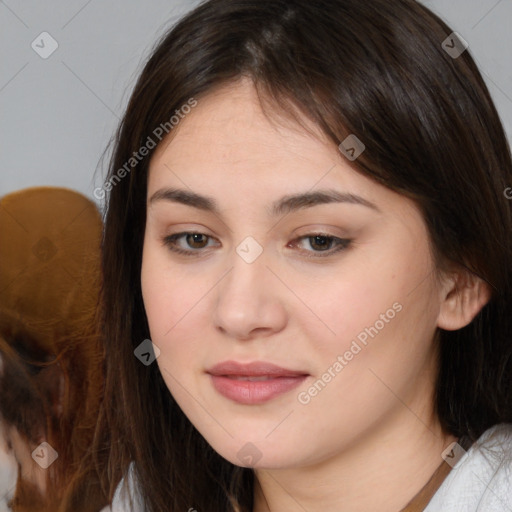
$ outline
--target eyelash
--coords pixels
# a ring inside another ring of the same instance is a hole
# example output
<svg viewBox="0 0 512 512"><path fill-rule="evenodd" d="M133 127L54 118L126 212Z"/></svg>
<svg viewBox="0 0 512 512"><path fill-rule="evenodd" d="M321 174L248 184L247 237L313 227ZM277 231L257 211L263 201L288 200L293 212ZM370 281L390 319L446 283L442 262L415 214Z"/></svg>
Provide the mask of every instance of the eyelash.
<svg viewBox="0 0 512 512"><path fill-rule="evenodd" d="M318 237L325 238L336 243L336 247L334 249L330 249L323 251L304 251L311 253L318 253L315 255L308 255L307 258L316 258L327 257L348 248L353 241L349 239L343 239L324 233L317 232L319 233L311 233L301 236L291 242ZM177 247L176 241L186 235L201 235L210 239L214 238L203 233L194 231L186 231L167 236L162 239L163 244L171 251L182 255L196 257L200 255L204 248L193 250L187 250Z"/></svg>

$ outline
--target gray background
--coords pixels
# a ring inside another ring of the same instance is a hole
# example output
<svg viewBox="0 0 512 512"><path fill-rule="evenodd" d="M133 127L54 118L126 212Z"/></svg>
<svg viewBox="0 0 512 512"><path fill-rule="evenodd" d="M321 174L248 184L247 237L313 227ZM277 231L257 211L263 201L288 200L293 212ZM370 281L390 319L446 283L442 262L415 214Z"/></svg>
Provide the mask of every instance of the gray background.
<svg viewBox="0 0 512 512"><path fill-rule="evenodd" d="M62 186L77 190L98 202L93 195L94 188L101 185L108 161L100 158L118 123L138 73L157 38L183 14L199 3L195 0L153 0L146 2L111 0L55 0L49 3L30 0L0 0L0 53L2 65L0 69L0 151L1 157L0 180L0 195L29 186L44 185ZM504 123L508 136L512 142L512 71L511 60L512 38L512 0L423 0L425 4L438 14L469 43L469 49L483 73ZM45 60L30 46L42 32L48 32L58 43L58 49Z"/></svg>
<svg viewBox="0 0 512 512"><path fill-rule="evenodd" d="M178 18L197 4L198 0L153 0L146 2L111 0L57 0L43 2L32 0L0 0L0 141L0 196L18 189L39 185L63 186L77 190L94 200L93 190L101 184L108 160L100 160L106 146L117 125L137 76L155 41ZM512 0L423 0L426 4L467 40L471 52L484 75L504 123L508 136L512 141L512 72L511 59L512 37ZM7 453L0 436L0 512L6 510L6 503L2 496L6 490L12 491L16 482L17 466ZM48 32L58 43L57 51L44 60L30 46L42 32Z"/></svg>

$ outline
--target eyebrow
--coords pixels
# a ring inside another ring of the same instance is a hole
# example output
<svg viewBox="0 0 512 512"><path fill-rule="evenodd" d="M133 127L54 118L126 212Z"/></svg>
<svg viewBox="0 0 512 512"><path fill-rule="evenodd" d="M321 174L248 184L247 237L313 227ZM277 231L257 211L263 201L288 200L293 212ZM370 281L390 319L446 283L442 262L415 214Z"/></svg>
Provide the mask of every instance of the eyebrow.
<svg viewBox="0 0 512 512"><path fill-rule="evenodd" d="M296 211L324 204L337 203L345 203L365 206L378 212L382 212L375 204L360 196L350 193L337 191L332 189L314 191L285 196L273 203L270 208L269 213L272 216L284 215ZM164 188L156 191L149 200L149 204L162 200L179 203L200 209L221 216L220 210L216 202L213 198L205 196L184 189Z"/></svg>

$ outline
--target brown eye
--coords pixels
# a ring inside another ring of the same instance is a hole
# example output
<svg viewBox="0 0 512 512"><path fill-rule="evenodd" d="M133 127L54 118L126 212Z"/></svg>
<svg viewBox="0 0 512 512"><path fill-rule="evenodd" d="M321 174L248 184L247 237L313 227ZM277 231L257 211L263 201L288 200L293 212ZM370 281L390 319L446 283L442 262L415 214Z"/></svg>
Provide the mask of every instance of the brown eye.
<svg viewBox="0 0 512 512"><path fill-rule="evenodd" d="M214 243L214 238L205 234L197 232L182 232L167 236L162 239L163 244L171 251L179 254L193 256L197 256L208 251L202 249L210 249Z"/></svg>
<svg viewBox="0 0 512 512"><path fill-rule="evenodd" d="M321 251L328 250L332 247L333 243L333 238L326 236L317 235L308 237L309 242L311 247L316 250Z"/></svg>
<svg viewBox="0 0 512 512"><path fill-rule="evenodd" d="M189 233L186 238L187 244L191 247L195 249L199 249L203 248L207 245L208 241L208 237L206 235L198 233Z"/></svg>
<svg viewBox="0 0 512 512"><path fill-rule="evenodd" d="M326 257L348 248L353 240L347 239L342 239L338 237L322 233L310 233L299 238L294 241L293 245L298 246L307 257Z"/></svg>

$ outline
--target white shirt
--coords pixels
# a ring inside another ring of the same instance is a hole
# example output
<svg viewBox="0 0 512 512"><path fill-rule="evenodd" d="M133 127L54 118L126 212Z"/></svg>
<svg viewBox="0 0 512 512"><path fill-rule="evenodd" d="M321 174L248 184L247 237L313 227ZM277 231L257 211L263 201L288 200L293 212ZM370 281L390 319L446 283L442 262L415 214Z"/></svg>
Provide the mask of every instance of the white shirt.
<svg viewBox="0 0 512 512"><path fill-rule="evenodd" d="M423 512L512 512L512 424L501 424L488 429L461 458L452 469Z"/></svg>
<svg viewBox="0 0 512 512"><path fill-rule="evenodd" d="M501 424L488 429L455 464L423 512L512 512L512 424ZM141 499L134 485L133 462L128 470L128 489L123 486L125 479L121 480L116 490L111 507L106 507L100 512L144 512L144 507ZM134 500L134 505L132 509L128 501L128 491Z"/></svg>

